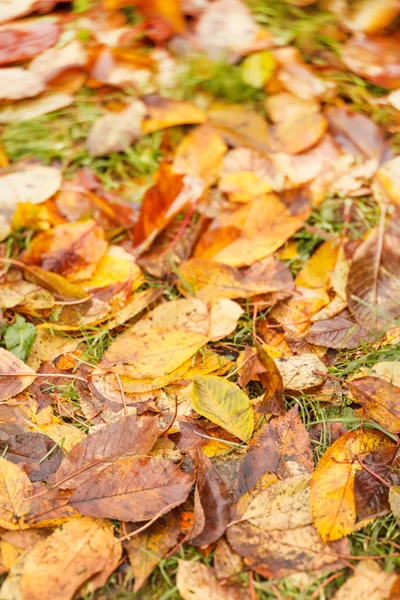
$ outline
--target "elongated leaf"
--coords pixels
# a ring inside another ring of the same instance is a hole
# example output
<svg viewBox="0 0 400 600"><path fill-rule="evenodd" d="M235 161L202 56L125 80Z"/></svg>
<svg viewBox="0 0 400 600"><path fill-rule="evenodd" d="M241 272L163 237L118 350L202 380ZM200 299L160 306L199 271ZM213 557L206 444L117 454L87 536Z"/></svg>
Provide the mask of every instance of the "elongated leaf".
<svg viewBox="0 0 400 600"><path fill-rule="evenodd" d="M151 519L163 510L171 509L185 501L192 486L194 477L183 472L170 461L156 458L144 459L131 457L120 459L83 483L72 495L70 503L76 510L85 515L116 519L135 522Z"/></svg>
<svg viewBox="0 0 400 600"><path fill-rule="evenodd" d="M20 529L22 520L29 510L30 502L26 498L32 493L32 485L27 476L20 467L5 459L0 456L0 525L6 529Z"/></svg>
<svg viewBox="0 0 400 600"><path fill-rule="evenodd" d="M196 412L222 427L242 440L247 440L252 434L254 427L254 417L251 403L247 395L236 385L226 380L215 376L209 375L201 377L195 377L193 383L193 392L192 401Z"/></svg>

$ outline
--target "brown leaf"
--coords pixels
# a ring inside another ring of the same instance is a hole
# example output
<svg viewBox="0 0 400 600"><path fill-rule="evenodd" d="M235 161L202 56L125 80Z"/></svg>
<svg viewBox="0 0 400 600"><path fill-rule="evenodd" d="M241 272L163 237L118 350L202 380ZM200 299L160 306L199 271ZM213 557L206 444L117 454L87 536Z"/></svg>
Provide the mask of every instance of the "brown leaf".
<svg viewBox="0 0 400 600"><path fill-rule="evenodd" d="M399 467L396 460L396 445L395 444L373 451L361 461L365 464L365 468L356 472L354 486L354 490L356 501L357 522L367 519L375 518L387 514L390 509L388 495L388 486L383 484L382 480L388 484L399 485L400 481Z"/></svg>
<svg viewBox="0 0 400 600"><path fill-rule="evenodd" d="M308 434L298 415L297 405L284 415L274 419L262 426L251 441L245 458L240 467L236 493L238 498L250 490L259 479L267 472L274 473L283 478L293 476L300 473L312 473L313 467L312 452Z"/></svg>
<svg viewBox="0 0 400 600"><path fill-rule="evenodd" d="M85 481L98 473L122 456L147 455L154 445L159 432L158 421L157 417L144 418L140 419L133 415L114 423L87 437L81 442L75 445L66 456L56 474L56 479L59 483L59 487L66 489L74 489L78 487Z"/></svg>
<svg viewBox="0 0 400 600"><path fill-rule="evenodd" d="M270 146L268 125L266 121L260 114L248 107L235 104L228 104L216 103L210 107L207 114L209 122L213 127L221 136L227 144L234 146L245 146L263 152L267 152Z"/></svg>
<svg viewBox="0 0 400 600"><path fill-rule="evenodd" d="M45 20L35 22L25 25L11 27L0 30L0 64L2 65L14 62L25 60L37 54L50 47L57 42L61 33L61 29L58 23Z"/></svg>
<svg viewBox="0 0 400 600"><path fill-rule="evenodd" d="M190 561L178 560L177 583L178 590L183 600L248 600L249 598L246 592L237 588L220 584L216 579L215 574L213 569L202 564L198 561Z"/></svg>
<svg viewBox="0 0 400 600"><path fill-rule="evenodd" d="M0 78L2 82L2 86L0 92L0 100L11 100L13 101L38 95L45 90L45 83L36 74L31 73L27 70L20 67L10 67L6 68L0 68Z"/></svg>
<svg viewBox="0 0 400 600"><path fill-rule="evenodd" d="M40 481L45 480L48 476L56 471L60 464L63 456L62 450L53 443L49 438L39 433L31 432L12 424L0 424L0 451L2 456L8 460L20 466L27 474L31 481Z"/></svg>
<svg viewBox="0 0 400 600"><path fill-rule="evenodd" d="M398 317L400 313L400 267L399 220L396 218L391 221L382 238L378 230L373 230L369 236L357 249L353 257L348 278L347 295L349 309L354 315L358 323L368 329L376 330L391 324L392 320Z"/></svg>
<svg viewBox="0 0 400 600"><path fill-rule="evenodd" d="M371 36L351 37L342 50L342 59L349 70L377 85L390 89L396 89L400 86L399 63L400 43L397 37L393 36L387 36L369 35Z"/></svg>
<svg viewBox="0 0 400 600"><path fill-rule="evenodd" d="M257 352L260 359L265 368L265 372L259 374L260 381L266 391L262 400L261 404L257 405L257 409L261 414L265 414L269 413L275 415L282 415L285 413L284 392L284 383L280 372L276 364L269 354L264 344L256 342Z"/></svg>
<svg viewBox="0 0 400 600"><path fill-rule="evenodd" d="M391 588L396 579L396 574L392 572L386 572L382 570L378 562L371 560L367 560L359 563L355 569L354 573L340 588L333 596L331 600L358 600L363 597L367 597L371 600L383 600L389 598Z"/></svg>
<svg viewBox="0 0 400 600"><path fill-rule="evenodd" d="M11 353L3 348L0 348L0 379L1 383L0 390L0 401L8 400L10 398L18 394L30 385L35 380L35 372L23 362Z"/></svg>
<svg viewBox="0 0 400 600"><path fill-rule="evenodd" d="M2 588L2 599L11 600L15 598L14 592L18 588L18 597L22 600L70 600L78 588L95 573L101 571L105 566L113 548L114 539L112 526L108 522L87 518L73 520L66 524L44 540L40 541L13 566Z"/></svg>
<svg viewBox="0 0 400 600"><path fill-rule="evenodd" d="M41 266L45 270L55 272L74 280L83 280L89 278L95 270L97 264L105 253L108 245L104 239L104 231L93 219L81 222L74 222L56 226L53 230L41 233L33 239L24 257L27 263Z"/></svg>
<svg viewBox="0 0 400 600"><path fill-rule="evenodd" d="M70 501L71 506L83 514L135 522L151 519L161 512L170 509L184 502L192 486L194 477L185 473L168 460L153 458L139 458L129 457L120 459L84 482L73 494Z"/></svg>
<svg viewBox="0 0 400 600"><path fill-rule="evenodd" d="M173 511L166 516L159 519L144 531L132 537L124 543L124 547L127 551L132 571L135 578L133 590L135 593L139 590L164 556L177 542L179 534L179 516L177 512Z"/></svg>
<svg viewBox="0 0 400 600"><path fill-rule="evenodd" d="M333 318L319 321L312 324L305 337L308 342L325 347L339 349L346 349L357 348L363 340L367 341L370 337L369 332L363 327L344 315L341 314Z"/></svg>
<svg viewBox="0 0 400 600"><path fill-rule="evenodd" d="M214 554L214 567L217 578L224 583L228 579L232 583L240 583L240 574L244 571L245 567L242 559L239 554L235 552L224 538L218 541Z"/></svg>
<svg viewBox="0 0 400 600"><path fill-rule="evenodd" d="M196 469L197 479L195 494L194 525L191 535L191 543L195 546L206 546L214 542L223 535L230 518L231 512L231 498L228 490L216 471L215 471L211 462L205 455L201 449L196 449L191 454Z"/></svg>
<svg viewBox="0 0 400 600"><path fill-rule="evenodd" d="M321 114L306 112L305 114L297 115L293 118L284 121L275 127L274 135L278 143L279 150L291 154L297 154L309 149L317 144L325 133L328 126L328 122Z"/></svg>
<svg viewBox="0 0 400 600"><path fill-rule="evenodd" d="M392 433L396 433L400 432L400 388L380 378L367 376L356 379L348 383L350 389L355 402L362 405L368 418L375 421Z"/></svg>

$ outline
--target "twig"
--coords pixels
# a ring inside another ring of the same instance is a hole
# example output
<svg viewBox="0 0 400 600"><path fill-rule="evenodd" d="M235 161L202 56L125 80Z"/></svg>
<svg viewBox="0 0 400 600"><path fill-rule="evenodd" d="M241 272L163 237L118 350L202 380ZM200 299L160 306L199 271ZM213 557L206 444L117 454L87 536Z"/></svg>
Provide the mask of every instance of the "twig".
<svg viewBox="0 0 400 600"><path fill-rule="evenodd" d="M127 417L128 415L127 405L125 395L121 381L118 373L114 373L117 381L118 383L119 389L121 393L124 409L124 416Z"/></svg>
<svg viewBox="0 0 400 600"><path fill-rule="evenodd" d="M144 525L138 529L120 538L118 538L114 545L121 542L129 539L142 532L152 525L154 522L164 514L176 506L176 505L177 504L173 503L166 506L149 521Z"/></svg>

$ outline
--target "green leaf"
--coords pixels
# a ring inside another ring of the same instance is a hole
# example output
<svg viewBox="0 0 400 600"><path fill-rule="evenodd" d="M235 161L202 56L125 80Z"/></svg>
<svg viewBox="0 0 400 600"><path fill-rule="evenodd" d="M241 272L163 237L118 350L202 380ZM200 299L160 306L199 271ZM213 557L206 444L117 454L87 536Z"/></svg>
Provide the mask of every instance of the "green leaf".
<svg viewBox="0 0 400 600"><path fill-rule="evenodd" d="M266 51L255 53L249 56L242 62L241 71L243 81L248 85L257 89L261 89L273 76L277 65L275 58L270 52Z"/></svg>
<svg viewBox="0 0 400 600"><path fill-rule="evenodd" d="M193 378L193 393L192 400L193 406L197 413L205 417L214 423L220 426L239 438L244 441L248 439L252 434L254 427L254 416L251 402L246 394L236 385L222 378L210 375L208 376L201 376Z"/></svg>
<svg viewBox="0 0 400 600"><path fill-rule="evenodd" d="M14 323L8 326L7 327L4 334L4 340L7 350L11 351L15 356L24 361L27 359L36 335L36 328L32 323L28 322L21 315L17 315Z"/></svg>

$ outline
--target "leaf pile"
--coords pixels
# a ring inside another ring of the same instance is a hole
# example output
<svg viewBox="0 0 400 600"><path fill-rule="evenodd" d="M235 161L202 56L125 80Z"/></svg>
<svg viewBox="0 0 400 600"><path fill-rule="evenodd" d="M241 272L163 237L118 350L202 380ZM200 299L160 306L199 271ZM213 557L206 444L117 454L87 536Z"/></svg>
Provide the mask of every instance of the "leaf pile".
<svg viewBox="0 0 400 600"><path fill-rule="evenodd" d="M0 402L0 563L2 600L69 600L73 598L164 598L236 600L262 598L363 598L394 600L400 597L399 523L400 519L400 202L400 149L399 2L349 2L208 0L76 0L72 3L10 0L0 5Z"/></svg>

